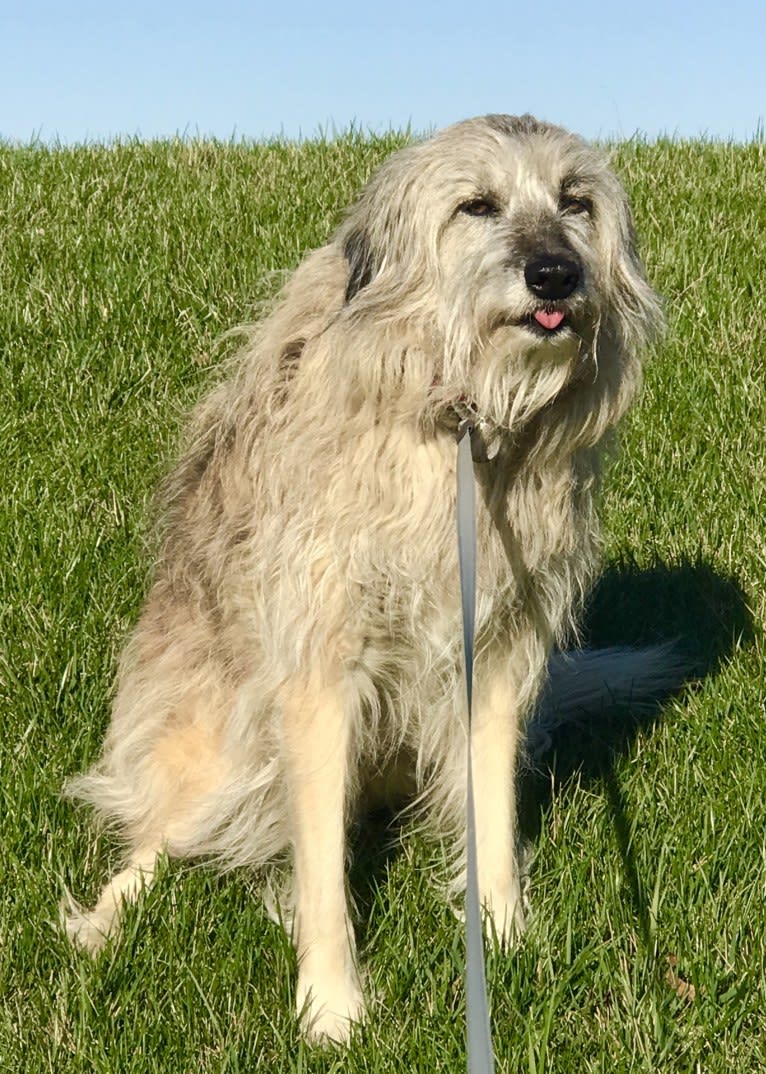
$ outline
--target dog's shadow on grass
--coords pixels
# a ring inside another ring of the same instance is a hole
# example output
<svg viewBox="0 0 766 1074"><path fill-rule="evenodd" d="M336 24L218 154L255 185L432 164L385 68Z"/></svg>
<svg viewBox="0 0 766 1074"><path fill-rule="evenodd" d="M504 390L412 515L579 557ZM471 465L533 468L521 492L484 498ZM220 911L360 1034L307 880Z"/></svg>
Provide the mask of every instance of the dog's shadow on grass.
<svg viewBox="0 0 766 1074"><path fill-rule="evenodd" d="M753 620L744 591L736 578L722 575L702 560L669 565L658 562L646 570L624 560L607 568L591 597L584 622L584 645L593 650L615 646L636 648L674 642L679 659L671 679L659 696L641 697L638 683L636 704L609 703L608 691L601 712L590 713L587 720L564 722L555 728L546 754L523 771L519 786L519 823L521 839L535 843L554 795L564 792L570 782L598 783L606 796L633 906L648 951L651 945L648 898L631 849L629 814L615 767L617 760L629 752L638 734L648 733L662 720L669 699L718 672L739 646L750 644L754 637Z"/></svg>
<svg viewBox="0 0 766 1074"><path fill-rule="evenodd" d="M555 728L544 757L522 776L520 792L521 835L534 836L537 832L531 816L540 817L555 790L576 775L581 780L600 779L613 770L615 759L628 753L638 733L649 731L662 718L668 699L690 685L713 675L728 661L737 646L750 644L754 636L752 616L743 589L735 578L722 575L702 560L669 565L658 562L646 569L625 560L607 567L590 598L583 623L583 646L594 651L615 646L639 649L665 643L675 644L677 660L664 689L655 696L641 696L641 681L635 683L635 705L618 700L611 704L607 681L601 711L589 712L586 720L565 721Z"/></svg>
<svg viewBox="0 0 766 1074"><path fill-rule="evenodd" d="M724 576L703 560L687 561L669 565L657 562L647 569L625 560L609 564L590 598L583 623L583 643L589 650L618 646L636 648L675 642L679 660L662 693L649 698L641 697L639 682L634 705L610 700L607 683L602 710L553 726L546 749L523 769L518 787L519 826L522 840L535 843L554 795L563 792L571 781L600 782L607 796L638 919L644 921L647 911L641 882L634 866L629 845L630 826L614 763L629 752L638 734L649 732L662 718L669 698L719 671L738 646L750 644L754 635L752 617L744 592L736 578ZM397 853L396 822L390 814L380 813L364 820L357 834L351 879L363 932L380 882L384 878L388 862Z"/></svg>

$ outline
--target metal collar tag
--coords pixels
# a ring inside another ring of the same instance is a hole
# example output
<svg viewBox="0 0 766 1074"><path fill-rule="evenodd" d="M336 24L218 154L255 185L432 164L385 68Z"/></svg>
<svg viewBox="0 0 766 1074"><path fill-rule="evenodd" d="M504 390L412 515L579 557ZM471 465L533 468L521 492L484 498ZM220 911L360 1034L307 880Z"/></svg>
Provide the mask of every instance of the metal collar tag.
<svg viewBox="0 0 766 1074"><path fill-rule="evenodd" d="M476 585L476 496L471 443L473 429L469 421L463 421L458 432L456 516L461 593L465 674L468 721L467 754L466 909L466 987L467 1065L468 1074L495 1074L485 977L482 926L478 890L475 814L470 741L472 710Z"/></svg>

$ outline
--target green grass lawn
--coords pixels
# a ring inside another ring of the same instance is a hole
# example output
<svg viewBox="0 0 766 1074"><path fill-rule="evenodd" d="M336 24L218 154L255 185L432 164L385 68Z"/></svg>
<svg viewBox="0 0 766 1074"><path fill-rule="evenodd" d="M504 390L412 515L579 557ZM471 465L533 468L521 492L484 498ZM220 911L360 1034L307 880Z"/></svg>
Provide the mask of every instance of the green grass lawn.
<svg viewBox="0 0 766 1074"><path fill-rule="evenodd" d="M0 616L0 1071L196 1074L255 1071L451 1071L463 1069L463 930L427 880L434 849L408 831L393 849L375 826L362 830L354 877L372 1013L348 1050L317 1052L300 1043L292 1014L295 967L289 944L261 908L256 877L172 863L126 922L125 936L96 963L72 951L55 924L64 887L89 901L118 857L118 848L83 809L60 797L66 779L95 759L106 724L114 659L139 608L146 583L145 525L149 498L172 453L183 416L234 344L218 342L225 329L253 318L306 249L322 243L367 175L402 139L349 136L324 144L249 146L201 143L130 144L70 149L0 147ZM589 748L571 741L551 771L525 781L535 915L522 947L508 958L489 952L488 977L498 1066L511 1072L766 1071L766 912L764 641L766 550L766 289L766 145L619 144L614 160L632 195L650 277L667 299L668 334L653 356L641 404L631 413L605 495L606 571L590 607L586 632L595 645L681 636L701 678L650 720L609 737L609 759L595 764Z"/></svg>

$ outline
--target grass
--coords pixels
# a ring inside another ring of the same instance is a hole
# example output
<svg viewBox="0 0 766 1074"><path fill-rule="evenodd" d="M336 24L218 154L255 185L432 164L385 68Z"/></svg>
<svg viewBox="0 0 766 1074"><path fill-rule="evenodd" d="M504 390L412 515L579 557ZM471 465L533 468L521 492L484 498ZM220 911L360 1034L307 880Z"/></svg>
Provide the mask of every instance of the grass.
<svg viewBox="0 0 766 1074"><path fill-rule="evenodd" d="M291 1011L295 976L290 946L259 905L256 878L173 864L127 920L124 939L95 964L71 951L54 923L64 885L90 899L119 852L82 809L60 798L64 781L95 758L106 723L115 655L141 604L147 566L142 537L148 499L172 452L184 411L214 377L222 331L253 316L306 249L322 242L372 167L403 140L398 136L369 140L353 134L325 143L255 145L164 143L60 148L0 146L0 457L3 461L0 586L0 1071L83 1072L406 1071L463 1070L462 931L427 879L431 849L410 833L388 854L375 827L363 830L354 874L372 1014L347 1051L308 1050L298 1039ZM611 738L608 759L594 763L587 744L572 742L549 776L526 783L535 916L523 947L508 959L490 951L487 964L498 1068L525 1073L766 1070L764 641L766 360L763 267L765 145L630 142L614 148L615 163L631 191L650 276L667 298L668 334L653 356L642 401L628 421L604 499L607 569L590 607L586 628L594 644L651 641L680 634L700 670L700 680L650 721Z"/></svg>

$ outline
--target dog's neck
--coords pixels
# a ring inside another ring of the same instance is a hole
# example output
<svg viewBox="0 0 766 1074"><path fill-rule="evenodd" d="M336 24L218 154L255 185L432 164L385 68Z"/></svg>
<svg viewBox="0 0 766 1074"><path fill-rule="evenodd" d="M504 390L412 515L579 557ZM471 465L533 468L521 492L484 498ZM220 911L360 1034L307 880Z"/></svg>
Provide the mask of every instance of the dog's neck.
<svg viewBox="0 0 766 1074"><path fill-rule="evenodd" d="M500 440L503 434L502 430L482 416L475 402L466 395L461 395L452 402L448 402L438 411L437 426L457 439L466 423L470 426L471 449L474 462L488 462L493 458L499 449Z"/></svg>

